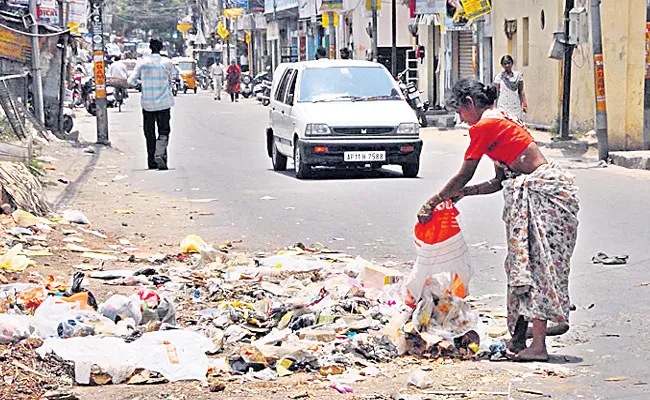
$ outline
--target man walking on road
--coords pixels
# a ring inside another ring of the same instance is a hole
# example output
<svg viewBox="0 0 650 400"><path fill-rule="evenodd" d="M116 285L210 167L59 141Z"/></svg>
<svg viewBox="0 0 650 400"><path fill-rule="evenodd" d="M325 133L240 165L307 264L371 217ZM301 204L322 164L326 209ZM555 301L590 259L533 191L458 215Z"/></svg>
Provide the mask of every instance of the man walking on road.
<svg viewBox="0 0 650 400"><path fill-rule="evenodd" d="M130 85L135 86L140 83L142 87L141 103L143 110L143 125L147 148L149 169L168 170L167 148L170 132L170 111L174 103L171 87L172 72L174 68L171 59L159 55L164 45L160 39L152 38L150 42L151 55L137 64L128 81ZM158 129L158 136L156 139L156 124Z"/></svg>
<svg viewBox="0 0 650 400"><path fill-rule="evenodd" d="M214 100L221 100L221 94L224 75L225 68L219 61L215 60L210 69L211 74L214 87Z"/></svg>

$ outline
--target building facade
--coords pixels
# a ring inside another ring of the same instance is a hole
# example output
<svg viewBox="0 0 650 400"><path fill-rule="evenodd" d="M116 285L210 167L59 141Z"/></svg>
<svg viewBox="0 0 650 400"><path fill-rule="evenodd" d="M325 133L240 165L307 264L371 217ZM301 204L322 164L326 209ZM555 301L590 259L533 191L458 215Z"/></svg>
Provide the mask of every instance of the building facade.
<svg viewBox="0 0 650 400"><path fill-rule="evenodd" d="M562 97L562 62L549 58L549 50L553 41L553 33L563 30L564 1L516 0L500 0L494 2L493 18L495 22L493 45L494 50L493 65L498 73L500 58L509 53L515 60L515 69L523 72L529 109L526 121L543 125L556 126L560 114ZM647 148L647 138L644 145L644 117L643 106L646 63L646 2L641 0L621 0L614 2L603 1L601 5L602 36L608 118L609 141L611 150L630 150ZM576 9L585 8L589 41L577 45L573 54L570 113L570 129L584 132L594 128L595 103L590 8L590 2L583 0L575 0Z"/></svg>

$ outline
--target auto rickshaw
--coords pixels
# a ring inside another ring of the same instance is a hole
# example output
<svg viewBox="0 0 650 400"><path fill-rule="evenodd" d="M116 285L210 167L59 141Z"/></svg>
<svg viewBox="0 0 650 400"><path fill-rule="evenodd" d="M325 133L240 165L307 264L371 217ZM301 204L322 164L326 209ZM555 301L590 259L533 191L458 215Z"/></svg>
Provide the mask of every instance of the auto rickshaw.
<svg viewBox="0 0 650 400"><path fill-rule="evenodd" d="M198 85L196 77L196 62L193 58L187 57L178 57L173 59L174 64L178 66L182 77L185 82L185 86L184 91L186 94L188 89L193 90L196 94Z"/></svg>

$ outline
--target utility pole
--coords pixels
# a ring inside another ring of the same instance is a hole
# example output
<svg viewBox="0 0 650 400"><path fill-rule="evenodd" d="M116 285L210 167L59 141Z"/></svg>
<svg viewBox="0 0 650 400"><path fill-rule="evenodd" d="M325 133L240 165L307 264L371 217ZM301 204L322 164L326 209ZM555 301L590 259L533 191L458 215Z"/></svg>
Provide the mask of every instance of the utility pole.
<svg viewBox="0 0 650 400"><path fill-rule="evenodd" d="M371 37L372 45L372 61L377 63L378 55L377 29L377 8L378 8L377 4L378 0L371 0L372 8L372 39Z"/></svg>
<svg viewBox="0 0 650 400"><path fill-rule="evenodd" d="M596 103L596 134L598 141L598 146L599 160L607 160L609 155L606 101L605 90L604 69L602 45L602 39L600 9L601 0L592 0L591 4L592 34L592 44L594 63L595 97Z"/></svg>
<svg viewBox="0 0 650 400"><path fill-rule="evenodd" d="M563 60L563 86L560 128L561 140L569 140L570 103L571 87L572 63L573 45L569 44L569 12L574 8L574 0L565 0L564 21L564 40L565 50Z"/></svg>
<svg viewBox="0 0 650 400"><path fill-rule="evenodd" d="M62 135L64 132L63 124L64 112L64 102L66 90L67 68L67 50L69 38L69 33L65 35L61 56L61 71L60 73L61 77L59 97L58 130ZM62 29L67 29L68 19L69 3L63 0L59 0L59 21Z"/></svg>
<svg viewBox="0 0 650 400"><path fill-rule="evenodd" d="M334 12L329 12L330 16L329 20L330 24L329 27L330 35L329 50L330 58L333 59L337 58L336 55L336 25L334 19L334 18L338 18L338 13Z"/></svg>
<svg viewBox="0 0 650 400"><path fill-rule="evenodd" d="M397 11L396 0L392 0L391 9L391 34L392 38L391 59L391 73L393 77L397 77L397 30L396 32L397 25Z"/></svg>
<svg viewBox="0 0 650 400"><path fill-rule="evenodd" d="M643 99L643 150L650 150L650 2L648 2L646 6L645 41L645 75L643 91L644 94Z"/></svg>
<svg viewBox="0 0 650 400"><path fill-rule="evenodd" d="M105 63L102 10L103 6L103 0L90 0L90 9L89 26L92 37L92 41L94 68L95 97L96 105L97 133L97 144L110 145L108 133L108 120L107 111L106 88Z"/></svg>
<svg viewBox="0 0 650 400"><path fill-rule="evenodd" d="M37 0L29 0L29 11L33 19L33 24L31 27L31 41L33 81L33 98L36 117L41 124L45 124L44 112L42 79L40 61L39 32L37 14Z"/></svg>

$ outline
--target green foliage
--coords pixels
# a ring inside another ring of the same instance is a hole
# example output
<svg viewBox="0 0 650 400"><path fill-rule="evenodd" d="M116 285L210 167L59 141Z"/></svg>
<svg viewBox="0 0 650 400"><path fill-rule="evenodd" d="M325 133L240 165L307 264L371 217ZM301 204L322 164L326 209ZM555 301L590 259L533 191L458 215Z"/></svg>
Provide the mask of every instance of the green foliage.
<svg viewBox="0 0 650 400"><path fill-rule="evenodd" d="M153 31L154 35L168 38L175 29L177 22L187 14L187 3L182 0L109 0L107 3L107 12L113 12L113 29L119 34L129 35L136 30Z"/></svg>

